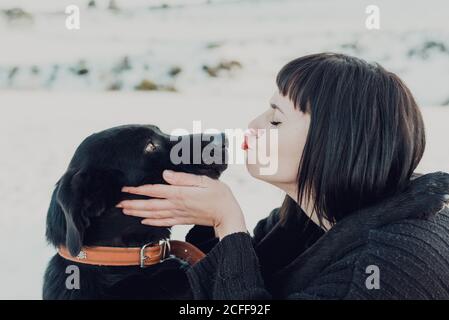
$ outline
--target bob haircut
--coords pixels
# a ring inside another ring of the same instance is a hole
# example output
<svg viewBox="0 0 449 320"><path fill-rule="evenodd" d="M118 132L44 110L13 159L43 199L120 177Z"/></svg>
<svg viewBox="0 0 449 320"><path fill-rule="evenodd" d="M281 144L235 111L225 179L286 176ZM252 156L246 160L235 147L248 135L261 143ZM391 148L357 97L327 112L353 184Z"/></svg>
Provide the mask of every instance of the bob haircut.
<svg viewBox="0 0 449 320"><path fill-rule="evenodd" d="M359 58L333 53L320 53L301 57L290 62L281 69L277 76L276 82L280 93L289 98L297 109L310 114L311 119L305 146L300 161L297 178L298 184L298 198L296 202L287 195L280 210L281 219L285 222L285 217L289 212L300 210L299 206L305 198L312 201L314 211L322 227L324 218L332 225L355 210L372 204L384 197L390 196L404 188L422 157L425 147L425 131L421 113L410 91L397 75L386 70L378 64L371 64Z"/></svg>

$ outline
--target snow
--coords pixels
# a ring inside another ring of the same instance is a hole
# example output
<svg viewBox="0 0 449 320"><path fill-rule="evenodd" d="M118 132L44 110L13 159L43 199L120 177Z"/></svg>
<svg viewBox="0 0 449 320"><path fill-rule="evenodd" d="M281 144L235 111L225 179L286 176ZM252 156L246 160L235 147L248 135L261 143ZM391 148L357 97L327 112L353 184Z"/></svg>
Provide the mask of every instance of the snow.
<svg viewBox="0 0 449 320"><path fill-rule="evenodd" d="M256 94L247 83L259 84L263 79L272 78L286 61L304 54L320 51L336 51L351 54L380 63L403 78L415 94L419 102L425 105L439 105L449 103L449 33L447 19L449 4L446 0L433 0L417 2L380 0L375 2L380 10L380 30L368 30L365 26L366 8L372 2L356 0L341 2L325 0L272 0L208 1L204 0L164 1L116 1L121 10L117 11L106 10L108 1L97 1L97 9L87 9L87 0L42 0L38 1L14 0L2 0L0 9L21 7L32 15L32 22L13 23L0 13L0 35L2 51L0 58L0 88L17 89L85 90L90 91L107 90L112 87L131 92L143 79L175 87L180 91L205 90L219 92L224 89L241 94ZM243 67L212 81L202 69L203 65L213 65L223 60L238 60ZM64 8L68 3L80 6L81 30L72 31L66 29ZM182 71L175 79L166 74L173 66L181 67ZM119 67L126 57L130 67L123 70ZM84 65L88 74L79 75L75 72ZM158 9L162 4L170 4L167 9Z"/></svg>
<svg viewBox="0 0 449 320"><path fill-rule="evenodd" d="M214 128L221 130L246 128L249 121L268 107L268 100L274 90L274 77L281 66L292 58L316 51L338 51L356 55L371 61L377 61L403 78L419 101L425 119L428 141L425 155L417 171L449 171L449 151L447 147L449 108L440 106L449 100L449 32L447 22L448 2L444 0L431 0L413 3L404 1L375 1L381 10L381 31L365 30L365 7L371 2L351 0L343 2L320 0L210 1L195 0L147 1L116 1L122 10L116 13L106 9L108 1L97 1L98 9L86 10L86 0L2 0L0 4L0 100L2 112L0 119L0 147L1 152L0 189L2 208L0 214L0 299L39 299L44 269L54 250L44 242L45 216L54 184L63 173L78 144L92 132L127 123L149 123L157 125L167 132L177 128L191 129L193 120L201 120L203 129ZM269 185L253 179L242 164L234 164L224 173L222 180L230 185L242 207L250 230L275 207L281 204L283 193ZM64 26L64 9L66 4L77 4L81 10L81 31L68 31ZM32 14L32 22L21 25L11 25L1 10L20 6ZM201 67L232 60L240 62L242 66L211 79ZM160 84L175 86L178 92L138 92L133 89L144 78ZM90 72L85 76L76 75L69 69L78 67L83 59ZM173 238L182 240L188 227L174 227ZM115 72L127 56L132 69L122 72ZM446 50L422 49L432 41L445 46ZM180 66L182 71L175 79L166 74L173 66ZM120 91L108 91L107 87L117 82L122 84ZM13 68L19 69L11 81L7 78ZM168 9L158 9L163 3L171 3Z"/></svg>

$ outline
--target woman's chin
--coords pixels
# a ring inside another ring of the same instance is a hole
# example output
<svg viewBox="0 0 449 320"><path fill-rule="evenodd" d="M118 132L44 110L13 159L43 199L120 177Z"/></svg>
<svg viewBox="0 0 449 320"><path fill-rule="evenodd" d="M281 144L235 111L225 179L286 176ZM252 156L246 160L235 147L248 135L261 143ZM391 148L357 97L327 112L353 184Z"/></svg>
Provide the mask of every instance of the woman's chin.
<svg viewBox="0 0 449 320"><path fill-rule="evenodd" d="M246 168L249 174L253 177L257 179L259 179L260 173L259 166L256 164L249 164L247 161L246 164Z"/></svg>
<svg viewBox="0 0 449 320"><path fill-rule="evenodd" d="M250 164L246 163L246 166L247 170L252 177L259 180L267 182L273 184L276 180L276 176L274 175L265 175L260 173L264 171L262 169L261 171L261 166L257 164Z"/></svg>
<svg viewBox="0 0 449 320"><path fill-rule="evenodd" d="M294 176L280 174L280 173L268 175L261 174L261 166L254 164L250 164L246 163L246 168L250 175L254 178L272 185L286 192L293 186L296 185L296 177Z"/></svg>

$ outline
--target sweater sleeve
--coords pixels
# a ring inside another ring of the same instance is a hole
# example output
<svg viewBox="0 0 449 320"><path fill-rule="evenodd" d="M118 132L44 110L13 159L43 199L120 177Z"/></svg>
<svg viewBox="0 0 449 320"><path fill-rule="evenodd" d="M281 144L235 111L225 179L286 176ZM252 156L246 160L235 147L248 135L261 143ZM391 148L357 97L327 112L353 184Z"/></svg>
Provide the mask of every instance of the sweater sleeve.
<svg viewBox="0 0 449 320"><path fill-rule="evenodd" d="M258 258L254 248L258 242L270 231L279 220L278 212L280 208L274 208L267 217L259 221L257 225L254 229L254 237L251 237L249 233L239 232L228 235L220 241L215 235L212 227L195 226L191 229L186 237L186 241L194 244L207 254L207 256L190 269L187 274L195 299L250 299L270 299L270 294L265 290L262 277Z"/></svg>
<svg viewBox="0 0 449 320"><path fill-rule="evenodd" d="M248 233L238 232L226 236L210 251L206 257L186 271L193 293L194 299L201 300L262 300L273 299L271 293L266 289L260 269L259 261L254 248L254 241ZM310 279L310 283L303 288L292 291L284 296L283 299L296 300L348 299L364 299L368 297L359 290L362 285L364 286L367 275L356 271L355 265L359 260L359 254L351 254L334 262L328 266L314 278Z"/></svg>
<svg viewBox="0 0 449 320"><path fill-rule="evenodd" d="M263 273L271 272L266 264L264 269L261 263L272 264L273 258L269 256L274 254L272 249L258 247L259 242L279 223L279 208L274 208L267 217L259 221L254 230L254 238L247 233L241 232L231 234L216 242L205 258L188 270L187 274L195 299L206 299L253 300L272 299L271 295L265 287ZM289 229L279 229L278 241L290 241L291 236L299 242L306 242L301 237L297 239L299 231L306 231L316 238L319 236L320 230L308 230L315 227L311 225L306 229L302 229L304 221L300 219L289 224L295 226ZM284 257L276 257L280 262Z"/></svg>
<svg viewBox="0 0 449 320"><path fill-rule="evenodd" d="M205 258L200 261L187 271L187 276L191 285L194 298L202 300L210 299L217 300L258 300L269 299L272 297L265 288L260 269L258 258L254 249L254 240L248 233L242 232L238 232L227 235L217 244L212 249Z"/></svg>
<svg viewBox="0 0 449 320"><path fill-rule="evenodd" d="M206 257L186 271L193 293L194 300L269 300L274 298L266 288L260 270L259 261L254 249L254 241L248 233L238 232L226 236L212 249ZM352 262L342 260L330 266L305 288L286 295L284 299L296 300L337 299L348 298L348 292L353 274Z"/></svg>
<svg viewBox="0 0 449 320"><path fill-rule="evenodd" d="M194 225L187 234L185 238L186 241L196 246L206 254L219 242L219 238L215 236L214 228L209 226ZM267 217L259 221L253 231L254 235L253 240L254 245L259 242L276 224L279 220L279 213L278 215L279 208L274 208Z"/></svg>

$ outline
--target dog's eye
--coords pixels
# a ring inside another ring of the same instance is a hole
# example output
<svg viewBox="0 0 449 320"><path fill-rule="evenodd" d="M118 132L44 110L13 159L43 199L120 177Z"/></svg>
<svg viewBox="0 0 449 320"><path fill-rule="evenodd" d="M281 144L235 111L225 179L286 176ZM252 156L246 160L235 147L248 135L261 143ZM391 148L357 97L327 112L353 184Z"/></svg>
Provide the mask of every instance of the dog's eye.
<svg viewBox="0 0 449 320"><path fill-rule="evenodd" d="M149 142L145 149L145 153L153 152L156 148L156 145L154 143L150 142L150 144Z"/></svg>

